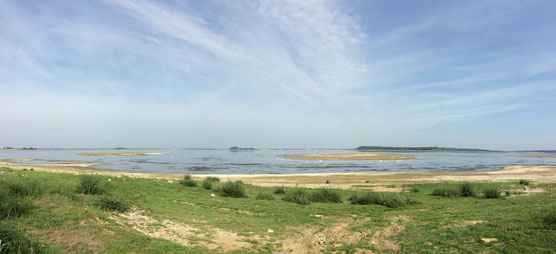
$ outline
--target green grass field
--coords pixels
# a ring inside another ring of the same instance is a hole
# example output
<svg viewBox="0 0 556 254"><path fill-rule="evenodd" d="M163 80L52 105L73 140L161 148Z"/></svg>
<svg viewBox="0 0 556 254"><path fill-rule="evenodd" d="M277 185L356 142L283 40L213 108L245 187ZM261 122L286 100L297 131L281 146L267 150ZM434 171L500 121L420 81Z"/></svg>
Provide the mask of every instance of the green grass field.
<svg viewBox="0 0 556 254"><path fill-rule="evenodd" d="M473 183L464 187L467 197L456 195L431 195L434 193L460 193L462 183L441 183L399 186L407 191L400 193L370 193L358 187L357 191L337 190L326 191L286 187L284 194L273 187L261 187L238 183L230 184L226 179L212 180L210 189L198 178L198 184L173 182L166 180L100 176L85 179L81 176L70 174L15 170L0 167L0 253L156 253L271 253L275 251L297 253L301 252L350 253L370 251L392 253L482 252L503 253L556 253L556 184L543 184L527 183L528 192L521 190L526 186L518 182L496 183ZM488 189L489 193L499 192L499 197L487 198L482 191Z"/></svg>

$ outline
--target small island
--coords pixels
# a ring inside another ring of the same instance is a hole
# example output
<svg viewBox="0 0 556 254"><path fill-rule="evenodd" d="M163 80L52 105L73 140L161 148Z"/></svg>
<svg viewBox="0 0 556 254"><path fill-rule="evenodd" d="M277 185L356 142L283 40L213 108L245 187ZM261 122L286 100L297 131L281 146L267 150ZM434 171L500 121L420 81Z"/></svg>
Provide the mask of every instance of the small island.
<svg viewBox="0 0 556 254"><path fill-rule="evenodd" d="M277 156L280 158L292 159L307 160L396 160L413 159L417 158L414 155L398 154L369 153L329 153L325 154L287 154Z"/></svg>
<svg viewBox="0 0 556 254"><path fill-rule="evenodd" d="M356 148L356 150L367 151L386 151L409 152L498 152L500 151L482 149L468 148L461 148L439 147L401 147L379 146L360 146Z"/></svg>
<svg viewBox="0 0 556 254"><path fill-rule="evenodd" d="M243 148L235 146L233 146L231 147L227 150L235 152L236 151L253 151L258 149L252 148Z"/></svg>

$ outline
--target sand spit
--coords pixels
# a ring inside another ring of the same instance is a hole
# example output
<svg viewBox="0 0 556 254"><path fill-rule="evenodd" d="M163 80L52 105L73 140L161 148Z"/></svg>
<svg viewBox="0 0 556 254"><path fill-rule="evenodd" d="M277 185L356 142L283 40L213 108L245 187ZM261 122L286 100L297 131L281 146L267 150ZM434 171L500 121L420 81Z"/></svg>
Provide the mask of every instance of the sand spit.
<svg viewBox="0 0 556 254"><path fill-rule="evenodd" d="M308 160L394 160L411 159L415 159L416 157L412 155L398 154L392 154L370 153L328 153L324 154L288 154L277 156L283 158L291 159Z"/></svg>
<svg viewBox="0 0 556 254"><path fill-rule="evenodd" d="M193 175L193 179L200 180L210 176L215 176L225 181L233 181L240 180L246 183L262 186L293 186L313 188L322 188L320 187L347 189L355 189L359 186L364 185L377 186L395 184L429 183L447 181L470 181L474 182L489 181L503 182L508 181L517 181L525 179L538 183L556 183L556 165L521 165L519 166L507 166L495 171L483 172L466 172L462 173L442 172L368 172L346 173L324 173L302 174L241 174L219 175ZM184 174L142 173L95 169L94 166L103 165L94 163L42 164L17 163L9 160L0 160L0 167L6 167L16 169L32 169L36 171L42 171L81 174L97 174L113 176L125 176L137 178L149 178L173 180L182 179ZM328 184L324 183L328 180Z"/></svg>
<svg viewBox="0 0 556 254"><path fill-rule="evenodd" d="M162 155L167 154L169 153L155 152L92 152L88 153L78 153L78 155L91 156L136 156L155 155Z"/></svg>
<svg viewBox="0 0 556 254"><path fill-rule="evenodd" d="M556 155L537 154L512 154L512 156L525 157L544 158L556 158Z"/></svg>

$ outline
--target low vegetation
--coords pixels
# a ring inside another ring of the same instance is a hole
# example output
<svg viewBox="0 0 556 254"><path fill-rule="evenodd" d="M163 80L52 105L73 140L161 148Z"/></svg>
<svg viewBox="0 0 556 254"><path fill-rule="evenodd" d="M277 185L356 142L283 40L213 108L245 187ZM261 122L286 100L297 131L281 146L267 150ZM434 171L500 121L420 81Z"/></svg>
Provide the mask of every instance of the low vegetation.
<svg viewBox="0 0 556 254"><path fill-rule="evenodd" d="M353 253L371 251L375 253L450 253L555 253L556 229L556 183L534 185L529 189L543 189L523 194L518 181L499 183L486 182L462 183L433 183L404 185L402 193L369 191L359 188L352 190L295 188L291 187L263 187L236 182L199 181L212 183L212 191L201 187L189 188L167 180L120 177L96 176L96 181L83 181L83 177L70 174L0 169L0 253L274 253L297 253L287 249L287 243L309 244L308 252L323 253ZM469 198L444 198L429 195L438 190L450 191L461 197L465 193ZM488 188L496 188L494 192L504 196L505 191L513 191L510 198L486 198ZM98 195L82 190L100 188L102 194ZM497 239L494 243L481 242L482 237ZM231 244L227 245L217 235L225 235ZM96 187L83 189L83 185Z"/></svg>
<svg viewBox="0 0 556 254"><path fill-rule="evenodd" d="M393 193L388 193L370 192L360 196L356 195L352 195L348 200L353 204L362 205L376 204L391 208L395 208L407 205L411 203L417 203L416 201L412 201L407 197L397 194Z"/></svg>
<svg viewBox="0 0 556 254"><path fill-rule="evenodd" d="M230 181L225 183L220 187L217 189L217 193L222 196L226 197L239 198L243 198L247 197L247 195L244 187L242 182L239 181L233 182Z"/></svg>
<svg viewBox="0 0 556 254"><path fill-rule="evenodd" d="M94 204L101 209L107 211L114 211L122 213L128 212L130 210L130 206L126 203L117 198L113 197L105 196L101 196Z"/></svg>
<svg viewBox="0 0 556 254"><path fill-rule="evenodd" d="M255 198L255 199L260 200L275 200L274 196L272 194L264 192L260 192L262 193L258 193L256 197Z"/></svg>
<svg viewBox="0 0 556 254"><path fill-rule="evenodd" d="M521 179L519 182L519 184L524 185L529 185L530 183L530 181L529 180Z"/></svg>
<svg viewBox="0 0 556 254"><path fill-rule="evenodd" d="M488 186L483 189L483 193L486 198L500 198L501 196L501 190L496 186Z"/></svg>
<svg viewBox="0 0 556 254"><path fill-rule="evenodd" d="M192 179L190 175L185 175L183 179L179 182L180 184L189 187L195 187L197 186L197 182L196 181Z"/></svg>
<svg viewBox="0 0 556 254"><path fill-rule="evenodd" d="M80 183L78 187L77 188L77 192L82 194L89 195L99 195L103 193L104 193L104 189L100 186L101 179L99 176L89 175L84 175L80 176Z"/></svg>
<svg viewBox="0 0 556 254"><path fill-rule="evenodd" d="M208 180L204 180L202 183L202 187L207 190L212 190L213 186L212 187L213 183L213 182Z"/></svg>
<svg viewBox="0 0 556 254"><path fill-rule="evenodd" d="M215 182L220 182L220 178L216 177L208 177L204 179L206 180L204 181Z"/></svg>

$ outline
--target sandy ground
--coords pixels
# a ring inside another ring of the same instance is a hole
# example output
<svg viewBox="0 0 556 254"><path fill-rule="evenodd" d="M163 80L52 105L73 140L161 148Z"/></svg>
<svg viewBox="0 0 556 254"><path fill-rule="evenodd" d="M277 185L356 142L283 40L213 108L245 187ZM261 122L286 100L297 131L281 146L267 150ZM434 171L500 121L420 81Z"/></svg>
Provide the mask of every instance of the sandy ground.
<svg viewBox="0 0 556 254"><path fill-rule="evenodd" d="M155 152L92 152L88 153L80 153L77 155L94 156L136 156L155 155L162 155L167 154L169 153Z"/></svg>
<svg viewBox="0 0 556 254"><path fill-rule="evenodd" d="M537 154L512 154L512 156L524 157L528 157L543 158L556 158L556 155Z"/></svg>
<svg viewBox="0 0 556 254"><path fill-rule="evenodd" d="M202 179L208 176L216 176L224 180L236 181L240 180L246 183L262 186L294 186L314 188L323 187L351 189L362 185L372 187L396 184L405 184L450 181L494 181L499 182L525 179L539 183L556 182L556 165L528 165L526 166L507 166L495 171L455 173L443 172L409 172L405 173L391 172L334 173L292 174L265 174L221 175L192 175L196 179ZM122 176L145 178L152 178L172 180L178 180L183 178L183 174L143 173L137 173L96 169L92 167L104 164L61 162L57 164L26 164L18 163L13 159L0 160L0 167L7 167L17 169L32 169L37 171L60 172L79 174L99 174L117 177ZM328 180L328 184L324 183ZM374 189L379 191L382 189Z"/></svg>
<svg viewBox="0 0 556 254"><path fill-rule="evenodd" d="M290 159L313 160L394 160L411 159L415 159L416 157L412 155L398 154L391 154L369 153L328 153L324 154L287 154L278 156L278 157Z"/></svg>

